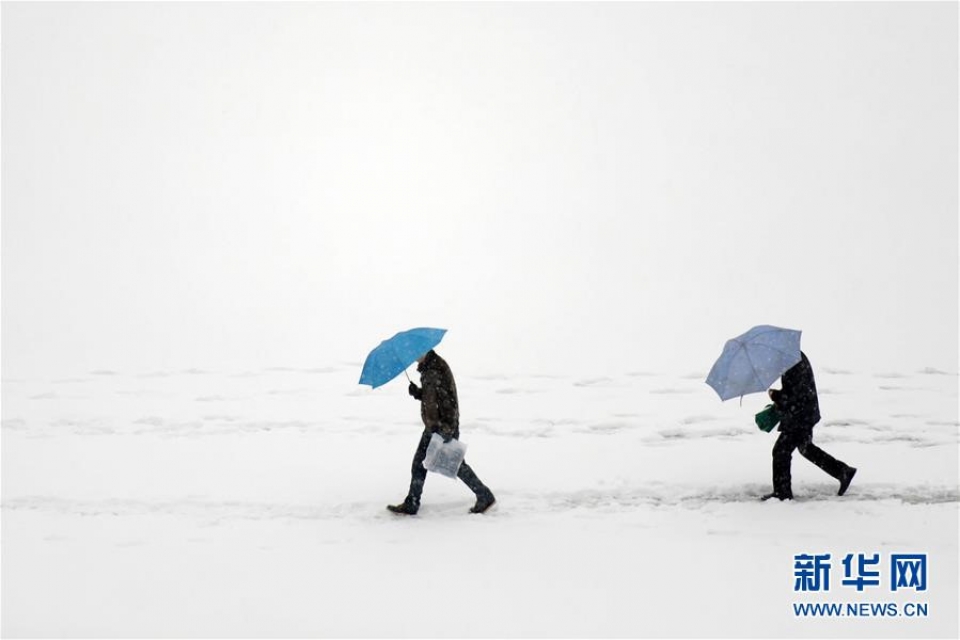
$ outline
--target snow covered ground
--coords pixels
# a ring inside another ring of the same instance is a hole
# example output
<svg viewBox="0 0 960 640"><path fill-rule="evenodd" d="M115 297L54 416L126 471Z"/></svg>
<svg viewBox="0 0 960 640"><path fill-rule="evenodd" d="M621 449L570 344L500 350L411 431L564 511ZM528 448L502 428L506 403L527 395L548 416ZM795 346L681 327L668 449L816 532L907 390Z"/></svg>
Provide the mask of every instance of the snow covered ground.
<svg viewBox="0 0 960 640"><path fill-rule="evenodd" d="M4 636L137 637L478 636L551 637L957 637L958 454L957 373L936 371L849 371L821 365L814 359L824 418L815 431L815 443L860 470L847 496L838 499L835 482L797 454L794 458L794 503L759 502L769 485L772 435L757 431L751 420L765 398L755 395L722 404L703 380L707 369L680 375L638 370L587 378L573 375L501 375L471 370L470 362L451 361L461 395L462 439L469 446L467 459L500 500L484 517L467 514L473 497L462 483L430 475L419 516L401 519L383 508L404 496L420 427L417 404L407 396L403 377L375 391L356 385L361 363L349 361L311 369L277 368L253 371L99 371L64 379L3 379L2 447L2 632ZM797 617L794 603L871 603L926 604L927 617ZM890 589L889 555L927 553L927 591ZM830 591L796 593L795 555L831 553ZM861 591L841 584L845 554L879 554L882 585Z"/></svg>
<svg viewBox="0 0 960 640"><path fill-rule="evenodd" d="M29 637L958 637L958 3L632 2L269 2L87 3L13 2L2 6L2 372L0 634ZM762 322L801 330L822 396L817 444L860 470L847 496L836 497L837 482L795 455L793 503L766 503L774 439L752 424L763 395L722 403L702 381L726 339ZM375 391L357 385L363 356L395 331L423 325L450 329L439 350L457 375L467 460L500 499L492 513L469 516L472 494L456 481L430 476L419 516L399 519L383 508L403 498L422 425L403 378ZM890 586L896 554L927 554L927 588ZM843 583L846 558L878 559L879 585L857 589ZM805 592L803 557L829 554L829 589ZM802 616L793 607L824 604L867 605L863 616ZM872 616L870 605L922 606L928 615Z"/></svg>

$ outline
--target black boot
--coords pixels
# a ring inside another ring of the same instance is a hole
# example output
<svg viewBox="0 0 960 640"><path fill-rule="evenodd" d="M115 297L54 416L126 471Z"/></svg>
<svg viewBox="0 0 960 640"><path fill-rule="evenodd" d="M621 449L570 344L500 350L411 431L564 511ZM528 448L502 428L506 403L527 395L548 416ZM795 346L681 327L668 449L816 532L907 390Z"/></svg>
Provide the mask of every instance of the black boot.
<svg viewBox="0 0 960 640"><path fill-rule="evenodd" d="M838 492L838 496L843 496L846 492L858 469L848 466L844 471L840 479L840 487Z"/></svg>
<svg viewBox="0 0 960 640"><path fill-rule="evenodd" d="M484 492L481 492L477 497L477 502L470 510L471 513L481 514L487 511L489 508L495 504L496 500L493 494L488 489Z"/></svg>
<svg viewBox="0 0 960 640"><path fill-rule="evenodd" d="M419 501L412 499L409 496L403 503L396 505L388 505L387 509L395 514L404 515L416 515L419 508Z"/></svg>
<svg viewBox="0 0 960 640"><path fill-rule="evenodd" d="M792 500L793 498L792 494L783 494L783 495L773 492L760 497L761 501L765 501L772 498L776 498L782 501L785 500Z"/></svg>

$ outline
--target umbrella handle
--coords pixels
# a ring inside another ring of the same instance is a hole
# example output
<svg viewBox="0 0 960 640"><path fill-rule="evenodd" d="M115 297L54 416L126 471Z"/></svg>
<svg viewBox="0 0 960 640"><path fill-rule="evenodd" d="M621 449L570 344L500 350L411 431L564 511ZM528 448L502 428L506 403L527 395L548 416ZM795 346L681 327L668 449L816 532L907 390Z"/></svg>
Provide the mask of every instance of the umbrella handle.
<svg viewBox="0 0 960 640"><path fill-rule="evenodd" d="M408 380L408 381L412 382L412 381L407 373L407 371L408 370L404 369L404 373Z"/></svg>

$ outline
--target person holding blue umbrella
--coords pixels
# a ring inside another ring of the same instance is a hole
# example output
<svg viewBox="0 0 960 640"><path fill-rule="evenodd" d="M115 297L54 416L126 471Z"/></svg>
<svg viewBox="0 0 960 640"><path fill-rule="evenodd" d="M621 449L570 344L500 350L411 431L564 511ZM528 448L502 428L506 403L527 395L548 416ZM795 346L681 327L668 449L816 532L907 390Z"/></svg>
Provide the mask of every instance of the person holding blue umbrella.
<svg viewBox="0 0 960 640"><path fill-rule="evenodd" d="M456 385L450 366L432 349L417 359L421 380L421 388L411 381L408 388L409 394L421 403L421 417L425 427L413 459L411 470L411 481L407 496L401 504L387 506L391 512L403 515L414 515L418 512L427 472L423 464L432 435L437 432L447 443L452 439L459 439L459 411ZM485 513L495 502L495 496L464 460L459 467L456 475L476 494L476 502L470 513Z"/></svg>
<svg viewBox="0 0 960 640"><path fill-rule="evenodd" d="M437 432L445 442L459 438L459 411L456 384L450 367L433 349L441 340L447 330L422 327L401 332L384 341L367 356L359 382L377 388L395 378L415 361L421 374L421 388L411 381L408 393L421 403L421 417L425 427L413 459L409 492L402 503L386 507L392 512L401 515L414 515L418 512L427 471L423 465L432 436ZM484 513L496 502L494 495L464 460L457 469L457 476L475 493L477 500L470 513Z"/></svg>

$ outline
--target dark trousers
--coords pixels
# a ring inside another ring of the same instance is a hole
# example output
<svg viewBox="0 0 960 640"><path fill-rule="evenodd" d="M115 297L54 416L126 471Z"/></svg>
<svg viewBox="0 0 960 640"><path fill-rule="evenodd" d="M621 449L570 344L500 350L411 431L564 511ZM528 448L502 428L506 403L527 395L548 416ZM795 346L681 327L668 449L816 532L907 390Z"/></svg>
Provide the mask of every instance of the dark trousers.
<svg viewBox="0 0 960 640"><path fill-rule="evenodd" d="M421 438L413 459L411 471L411 482L407 500L419 506L427 471L422 464L426 456L426 452L433 433L425 430ZM489 489L484 485L464 459L460 466L457 475L474 493L479 498L490 493ZM459 439L459 429L454 433L454 438Z"/></svg>
<svg viewBox="0 0 960 640"><path fill-rule="evenodd" d="M833 477L839 480L847 468L846 464L833 457L812 443L812 434L813 426L807 427L793 427L787 430L782 430L773 448L773 483L774 493L778 496L792 497L791 470L791 462L793 451L797 450L807 459Z"/></svg>

